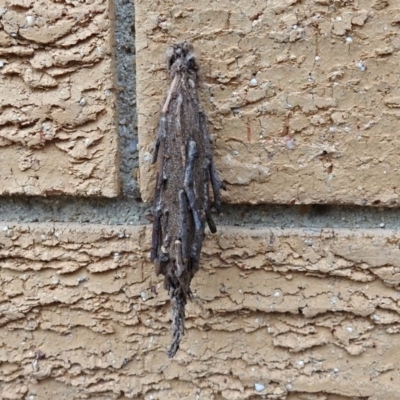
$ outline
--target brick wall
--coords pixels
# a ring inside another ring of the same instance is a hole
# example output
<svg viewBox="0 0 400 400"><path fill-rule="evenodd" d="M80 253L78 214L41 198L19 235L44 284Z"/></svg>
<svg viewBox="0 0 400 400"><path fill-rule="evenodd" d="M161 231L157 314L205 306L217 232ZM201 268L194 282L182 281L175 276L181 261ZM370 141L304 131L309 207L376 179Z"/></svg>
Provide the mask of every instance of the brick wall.
<svg viewBox="0 0 400 400"><path fill-rule="evenodd" d="M398 206L398 74L400 6L393 0L363 0L175 1L153 2L137 0L135 30L131 29L133 22L131 3L123 0L60 1L40 0L0 0L0 215L0 399L275 399L294 400L397 399L399 374L400 214ZM194 300L188 305L187 332L177 356L172 361L164 354L170 339L169 300L149 261L150 227L144 222L150 206L138 200L137 177L143 200L151 201L155 174L148 161L161 102L167 86L164 56L166 45L189 37L197 50L202 75L201 98L207 112L217 166L228 188L224 195L224 215L218 218L218 234L206 236L200 271L193 280ZM131 70L134 61L137 69L137 108ZM138 156L134 116L138 115Z"/></svg>

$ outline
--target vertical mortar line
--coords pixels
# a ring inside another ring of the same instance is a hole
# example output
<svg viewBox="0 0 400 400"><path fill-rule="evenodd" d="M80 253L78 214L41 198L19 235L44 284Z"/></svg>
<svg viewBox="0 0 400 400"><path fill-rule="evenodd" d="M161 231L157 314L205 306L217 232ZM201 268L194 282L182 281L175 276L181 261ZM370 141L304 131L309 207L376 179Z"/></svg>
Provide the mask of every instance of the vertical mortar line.
<svg viewBox="0 0 400 400"><path fill-rule="evenodd" d="M114 36L115 40L115 50L114 54L115 60L117 88L116 92L117 108L117 119L119 138L120 164L120 172L123 195L129 197L140 198L139 187L135 177L138 169L138 156L137 147L138 143L137 130L136 87L135 45L134 40L134 5L133 1L125 0L114 0L115 10Z"/></svg>

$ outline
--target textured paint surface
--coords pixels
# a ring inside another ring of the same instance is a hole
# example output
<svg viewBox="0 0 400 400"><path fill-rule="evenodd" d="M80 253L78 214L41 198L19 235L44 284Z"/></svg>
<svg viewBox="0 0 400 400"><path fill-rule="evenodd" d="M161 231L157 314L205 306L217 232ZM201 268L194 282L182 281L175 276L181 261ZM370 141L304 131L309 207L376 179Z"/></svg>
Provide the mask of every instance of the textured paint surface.
<svg viewBox="0 0 400 400"><path fill-rule="evenodd" d="M202 102L208 114L218 169L228 188L223 201L235 203L325 203L398 205L400 189L397 183L400 179L398 130L400 99L398 66L400 43L400 5L397 1L377 0L331 0L209 1L173 1L153 2L138 0L136 4L137 34L138 113L142 196L147 202L152 199L155 172L150 163L150 154L161 103L167 86L164 55L167 45L179 40L190 39L198 52L202 75Z"/></svg>
<svg viewBox="0 0 400 400"><path fill-rule="evenodd" d="M145 227L59 224L15 224L2 222L0 226L0 297L0 397L4 399L255 399L264 395L271 399L295 400L398 399L400 335L400 294L396 289L400 282L400 233L388 230L366 230L362 232L347 230L258 229L222 228L218 234L205 242L201 270L194 280L194 300L188 307L187 331L181 348L173 362L164 354L169 342L169 308L161 280L156 279L148 255L150 244L150 229Z"/></svg>
<svg viewBox="0 0 400 400"><path fill-rule="evenodd" d="M165 353L171 336L168 298L148 259L151 228L127 225L84 225L84 220L106 223L136 223L144 208L126 199L81 199L71 196L71 208L58 198L45 201L21 196L12 214L1 208L1 218L36 221L77 221L81 224L0 222L0 398L28 400L57 399L179 399L398 400L400 333L400 231L365 227L399 228L397 209L306 207L263 207L227 207L228 223L266 225L263 229L223 228L205 240L200 271L194 281L195 300L188 305L187 333L175 360L169 361ZM218 167L229 186L224 201L332 202L396 204L397 143L398 37L400 8L396 1L292 0L196 2L166 2L136 1L139 81L142 176L143 193L150 199L152 174L146 162L167 80L163 63L165 47L176 39L191 37L199 53L203 77L202 96L209 115ZM105 1L0 0L0 101L0 139L0 193L45 194L54 193L116 195L116 147L109 43L111 32ZM288 228L309 225L360 228L355 230ZM36 137L32 130L39 122L56 128ZM130 150L135 151L135 142L121 141ZM63 113L74 122L62 123ZM120 115L119 126L130 123ZM79 101L79 118L73 113ZM80 153L88 143L88 154Z"/></svg>
<svg viewBox="0 0 400 400"><path fill-rule="evenodd" d="M117 142L114 115L115 100L112 70L111 43L111 24L108 0L79 1L13 0L0 0L0 163L2 167L0 179L0 194L52 195L61 194L116 196L118 192Z"/></svg>

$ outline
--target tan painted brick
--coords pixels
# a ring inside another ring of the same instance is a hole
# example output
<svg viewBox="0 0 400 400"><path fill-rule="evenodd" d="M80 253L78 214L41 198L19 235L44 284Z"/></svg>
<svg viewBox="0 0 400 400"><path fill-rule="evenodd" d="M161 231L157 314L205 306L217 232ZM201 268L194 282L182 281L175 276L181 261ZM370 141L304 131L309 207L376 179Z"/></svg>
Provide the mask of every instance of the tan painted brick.
<svg viewBox="0 0 400 400"><path fill-rule="evenodd" d="M392 206L399 205L400 156L398 133L400 99L398 65L400 42L399 36L400 4L395 1L336 1L292 0L254 1L204 0L193 2L172 1L154 2L138 0L136 4L137 25L138 111L141 154L141 189L145 201L151 200L155 178L149 155L162 100L167 86L164 55L167 44L190 38L198 53L203 77L202 88L202 102L208 113L217 166L228 187L223 198L225 202L320 203L377 204Z"/></svg>
<svg viewBox="0 0 400 400"><path fill-rule="evenodd" d="M118 192L117 133L114 119L115 105L111 50L111 24L108 0L58 2L47 0L0 0L0 162L2 166L0 178L0 194L16 194L39 195L63 194L116 196Z"/></svg>
<svg viewBox="0 0 400 400"><path fill-rule="evenodd" d="M194 280L194 301L188 305L187 331L181 349L174 360L169 360L165 353L169 340L169 308L166 295L147 258L150 240L150 229L145 227L59 224L19 224L2 222L0 228L0 398L5 399L26 399L32 396L39 399L177 399L240 399L261 398L262 393L270 399L336 400L345 398L398 399L399 354L400 348L399 286L400 280L400 232L388 230L330 230L221 228L217 235L207 237L204 247L201 270ZM39 351L46 355L37 360Z"/></svg>

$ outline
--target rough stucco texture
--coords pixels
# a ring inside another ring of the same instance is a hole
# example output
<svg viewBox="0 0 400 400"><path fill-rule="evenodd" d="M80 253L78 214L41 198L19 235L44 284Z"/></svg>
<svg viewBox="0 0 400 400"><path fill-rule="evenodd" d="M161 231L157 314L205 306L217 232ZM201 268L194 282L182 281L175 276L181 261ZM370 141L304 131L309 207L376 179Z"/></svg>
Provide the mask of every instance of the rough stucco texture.
<svg viewBox="0 0 400 400"><path fill-rule="evenodd" d="M107 0L88 1L0 0L0 163L2 167L0 178L0 194L23 194L32 195L63 194L116 196L118 192L118 172L116 131L114 117L114 100L111 49L111 25Z"/></svg>
<svg viewBox="0 0 400 400"><path fill-rule="evenodd" d="M5 399L248 399L260 398L293 400L398 399L400 335L399 294L397 288L400 282L400 233L388 230L366 230L361 233L349 230L260 229L256 230L224 228L215 236L206 240L202 257L202 268L194 281L194 299L188 306L187 331L182 346L175 359L169 360L165 353L169 340L169 307L166 295L148 260L150 229L146 227L56 224L13 224L2 222L0 226L0 284L0 398Z"/></svg>
<svg viewBox="0 0 400 400"><path fill-rule="evenodd" d="M152 198L155 171L150 164L151 147L158 121L158 114L167 85L164 54L167 46L173 42L188 39L192 41L198 53L203 80L201 90L203 104L208 114L210 131L213 137L217 166L228 187L223 200L234 203L332 203L398 205L400 192L399 145L398 134L400 99L398 66L400 43L400 3L393 0L283 0L253 1L245 0L195 1L169 0L161 2L138 0L136 4L138 79L138 110L142 195L147 202Z"/></svg>

